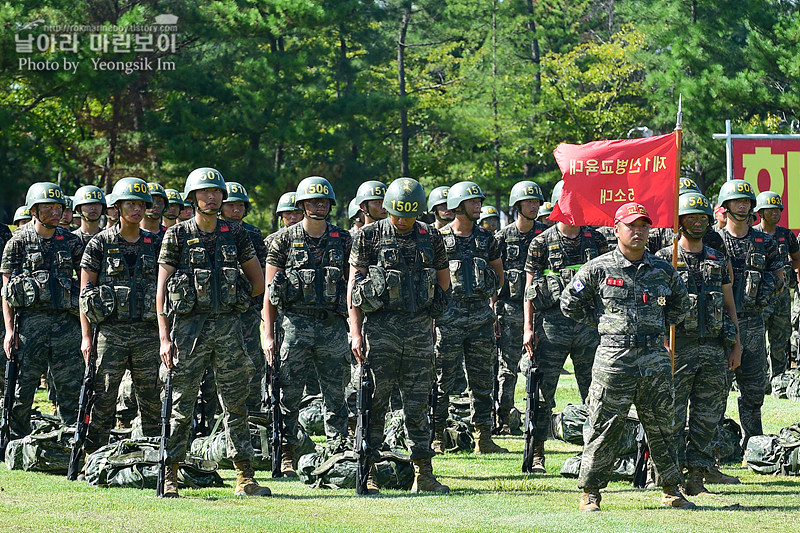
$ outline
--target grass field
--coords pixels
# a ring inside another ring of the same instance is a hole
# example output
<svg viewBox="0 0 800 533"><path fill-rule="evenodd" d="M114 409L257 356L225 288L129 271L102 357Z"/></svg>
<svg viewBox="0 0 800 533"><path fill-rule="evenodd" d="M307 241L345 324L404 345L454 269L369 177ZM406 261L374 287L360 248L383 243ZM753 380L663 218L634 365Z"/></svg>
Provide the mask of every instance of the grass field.
<svg viewBox="0 0 800 533"><path fill-rule="evenodd" d="M476 456L467 452L434 458L434 468L440 480L452 487L451 495L413 495L400 491L384 491L380 496L359 498L350 491L313 490L294 480L271 480L265 472L257 477L273 490L273 498L240 500L233 497L234 474L229 470L220 471L228 486L219 489L183 490L179 500L156 500L154 492L129 489L100 489L60 477L6 470L0 465L0 532L58 532L65 531L153 533L163 531L197 532L276 531L464 532L481 531L630 532L756 532L796 530L800 521L800 478L758 476L736 466L724 470L743 478L741 486L715 486L719 494L693 498L700 510L692 512L659 508L660 491L635 490L627 483L612 483L603 494L602 513L585 514L577 511L578 492L575 481L558 475L564 460L580 451L576 446L556 441L547 441L547 474L534 476L520 474L522 437L513 436L497 440L514 452L506 455ZM764 431L773 432L800 419L800 402L767 398L764 410ZM580 401L573 375L564 375L558 393L559 406ZM735 396L731 395L728 414L737 419ZM518 384L517 406L523 406L522 383Z"/></svg>

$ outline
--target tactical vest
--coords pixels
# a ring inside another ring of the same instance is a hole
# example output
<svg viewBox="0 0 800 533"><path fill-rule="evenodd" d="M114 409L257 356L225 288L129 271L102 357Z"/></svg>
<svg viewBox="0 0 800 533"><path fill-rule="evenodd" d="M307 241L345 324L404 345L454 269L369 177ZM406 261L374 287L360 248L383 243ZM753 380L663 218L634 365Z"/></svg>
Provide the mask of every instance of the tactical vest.
<svg viewBox="0 0 800 533"><path fill-rule="evenodd" d="M766 271L766 250L764 234L753 236L751 231L746 241L745 249L742 254L738 247L741 239L735 239L724 229L718 230L724 241L733 272L733 290L737 313L760 313L766 305L774 290L774 283L772 274Z"/></svg>
<svg viewBox="0 0 800 533"><path fill-rule="evenodd" d="M500 298L515 301L522 301L524 296L526 275L524 270L528 252L528 246L533 238L547 229L543 224L535 223L533 228L526 234L521 234L515 224L511 225L503 237L506 244L506 256L504 262L504 285L499 294Z"/></svg>
<svg viewBox="0 0 800 533"><path fill-rule="evenodd" d="M137 258L132 271L119 248L119 231L108 231L102 233L104 263L99 274L98 284L110 286L114 292L116 318L120 320L138 321L143 320L154 320L156 315L156 250L155 237L149 232L142 235L137 245Z"/></svg>
<svg viewBox="0 0 800 533"><path fill-rule="evenodd" d="M416 242L416 257L413 265L408 265L398 244L395 229L387 218L378 222L380 230L380 245L377 264L385 270L385 288L382 298L385 309L415 313L420 309L429 308L434 298L436 280L436 271L433 267L434 253L429 231L425 225L419 223L415 224L413 238Z"/></svg>
<svg viewBox="0 0 800 533"><path fill-rule="evenodd" d="M484 300L495 295L499 287L499 280L495 271L488 263L488 255L491 233L478 225L474 225L472 235L468 238L470 247L466 250L458 249L456 236L453 232L452 227L448 224L440 230L448 256L453 298L464 300Z"/></svg>
<svg viewBox="0 0 800 533"><path fill-rule="evenodd" d="M180 262L177 270L170 278L167 286L170 300L170 313L187 314L191 312L219 314L235 311L242 312L246 311L250 302L250 291L238 264L238 251L231 231L232 227L226 222L218 220L215 231L216 237L215 260L213 264L200 238L200 231L194 219L183 223L186 231Z"/></svg>
<svg viewBox="0 0 800 533"><path fill-rule="evenodd" d="M786 265L784 269L784 280L787 281L788 286L793 289L797 286L797 280L796 275L792 267L789 252L789 229L777 225L774 237L777 244L781 258L786 261Z"/></svg>
<svg viewBox="0 0 800 533"><path fill-rule="evenodd" d="M306 241L302 224L296 224L287 229L291 242L291 246L286 264L286 275L290 283L299 290L298 297L287 303L287 309L298 311L317 311L321 310L336 311L343 315L346 311L345 297L346 281L343 276L345 267L344 246L340 231L343 231L327 223L327 239L321 262L317 265L311 249Z"/></svg>
<svg viewBox="0 0 800 533"><path fill-rule="evenodd" d="M724 297L722 291L722 285L724 262L720 260L716 252L704 245L699 268L700 276L694 276L690 274L686 253L682 248L678 248L679 255L676 269L686 285L689 295L689 304L686 317L682 323L678 325L679 335L703 338L715 338L721 336L724 317Z"/></svg>
<svg viewBox="0 0 800 533"><path fill-rule="evenodd" d="M53 237L49 269L46 265L47 261L38 236L33 226L24 227L20 234L24 249L24 256L20 273L11 277L8 284L4 289L6 298L11 307L23 307L34 311L67 310L78 313L78 285L73 273L72 253L69 245L68 232L62 228L57 228Z"/></svg>

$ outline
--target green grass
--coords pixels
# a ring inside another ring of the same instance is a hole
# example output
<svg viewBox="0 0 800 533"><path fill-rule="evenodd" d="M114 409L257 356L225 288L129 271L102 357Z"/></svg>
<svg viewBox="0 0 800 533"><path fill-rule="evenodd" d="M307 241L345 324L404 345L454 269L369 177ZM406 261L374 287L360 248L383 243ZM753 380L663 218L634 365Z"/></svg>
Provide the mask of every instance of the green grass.
<svg viewBox="0 0 800 533"><path fill-rule="evenodd" d="M413 495L400 491L385 491L378 497L359 498L350 491L313 490L296 481L269 479L264 472L257 477L273 490L273 498L241 500L233 498L233 471L220 471L227 484L224 488L182 491L180 500L157 500L153 492L128 489L101 489L49 475L8 471L0 466L0 531L30 532L95 531L154 533L160 531L224 532L255 531L342 531L465 532L469 531L658 532L733 532L792 531L800 518L800 479L759 476L737 466L724 470L743 478L739 486L715 486L719 494L692 498L701 510L688 512L659 508L660 492L635 490L628 483L613 483L603 492L602 513L584 514L577 511L578 492L575 481L558 475L564 460L579 451L579 447L556 441L547 441L547 475L529 476L520 473L522 436L497 439L514 453L506 455L475 456L466 452L434 458L434 468L440 480L452 487L451 495ZM773 432L800 419L800 402L766 398L764 410L764 431ZM562 376L558 397L559 407L580 401L573 375ZM728 414L736 418L736 396L730 395ZM518 384L517 405L523 406L523 384Z"/></svg>

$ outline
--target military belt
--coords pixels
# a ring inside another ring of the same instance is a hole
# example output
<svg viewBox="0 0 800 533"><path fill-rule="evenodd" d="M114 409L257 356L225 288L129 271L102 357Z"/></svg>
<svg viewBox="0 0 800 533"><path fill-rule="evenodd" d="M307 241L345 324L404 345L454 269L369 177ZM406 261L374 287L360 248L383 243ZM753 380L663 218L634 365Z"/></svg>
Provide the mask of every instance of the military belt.
<svg viewBox="0 0 800 533"><path fill-rule="evenodd" d="M543 270L543 275L549 275L560 276L561 272L557 270L547 269ZM569 269L573 270L577 272L584 264L578 264L574 265L564 266L562 269Z"/></svg>
<svg viewBox="0 0 800 533"><path fill-rule="evenodd" d="M663 346L664 342L664 334L650 334L622 335L604 334L600 336L600 345L604 347L624 348L645 347L654 347Z"/></svg>
<svg viewBox="0 0 800 533"><path fill-rule="evenodd" d="M286 312L289 315L299 315L314 318L314 319L326 322L332 321L336 314L335 312L323 309L291 309Z"/></svg>
<svg viewBox="0 0 800 533"><path fill-rule="evenodd" d="M460 310L472 312L473 311L483 310L485 308L489 308L489 298L485 299L454 299L457 303L456 305Z"/></svg>

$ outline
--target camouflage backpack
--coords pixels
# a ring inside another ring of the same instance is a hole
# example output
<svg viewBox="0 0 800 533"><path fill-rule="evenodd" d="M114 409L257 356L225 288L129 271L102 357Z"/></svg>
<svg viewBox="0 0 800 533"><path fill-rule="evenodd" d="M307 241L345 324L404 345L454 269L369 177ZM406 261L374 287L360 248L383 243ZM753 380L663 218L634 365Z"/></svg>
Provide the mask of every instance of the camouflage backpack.
<svg viewBox="0 0 800 533"><path fill-rule="evenodd" d="M772 396L778 399L800 400L800 368L794 368L776 376L771 380Z"/></svg>
<svg viewBox="0 0 800 533"><path fill-rule="evenodd" d="M631 482L634 476L636 460L636 455L627 454L617 458L614 464L614 468L611 477L611 481L626 481ZM565 462L560 472L563 477L574 479L579 476L582 453L575 456L568 458Z"/></svg>
<svg viewBox="0 0 800 533"><path fill-rule="evenodd" d="M403 410L398 410L387 413L384 429L384 440L381 449L387 451L395 451L404 453L408 450L404 422L404 415Z"/></svg>
<svg viewBox="0 0 800 533"><path fill-rule="evenodd" d="M87 457L86 479L89 484L96 486L147 489L156 489L159 466L158 461L159 437L144 437L136 439L127 439L102 447ZM179 487L202 487L223 486L223 480L217 472L217 463L188 454L180 466L178 474Z"/></svg>
<svg viewBox="0 0 800 533"><path fill-rule="evenodd" d="M7 446L5 460L8 469L50 473L60 475L66 475L70 459L74 428L63 426L57 417L35 413L32 417L31 422L32 432L21 439L11 441Z"/></svg>
<svg viewBox="0 0 800 533"><path fill-rule="evenodd" d="M587 406L582 404L576 405L568 404L563 410L552 414L550 435L556 439L580 446L584 445L583 436L584 427L587 422L589 412ZM639 423L634 410L632 409L627 418L620 440L618 455L623 456L637 453L636 437Z"/></svg>
<svg viewBox="0 0 800 533"><path fill-rule="evenodd" d="M712 444L712 452L717 461L721 463L740 463L742 456L742 450L741 446L742 432L741 428L735 420L725 417L716 429Z"/></svg>
<svg viewBox="0 0 800 533"><path fill-rule="evenodd" d="M796 423L791 426L782 428L779 435L760 435L754 436L749 439L745 453L748 468L754 472L761 474L796 476L800 475L800 423Z"/></svg>
<svg viewBox="0 0 800 533"><path fill-rule="evenodd" d="M317 452L301 456L298 462L298 475L301 481L316 488L349 489L354 489L357 465L357 454L351 451L345 451L325 459L325 453ZM381 460L375 464L378 487L389 489L409 490L413 484L414 472L409 456L392 452L380 452Z"/></svg>
<svg viewBox="0 0 800 533"><path fill-rule="evenodd" d="M310 436L325 436L324 419L324 405L321 395L312 397L306 405L301 405L298 416L298 422Z"/></svg>

